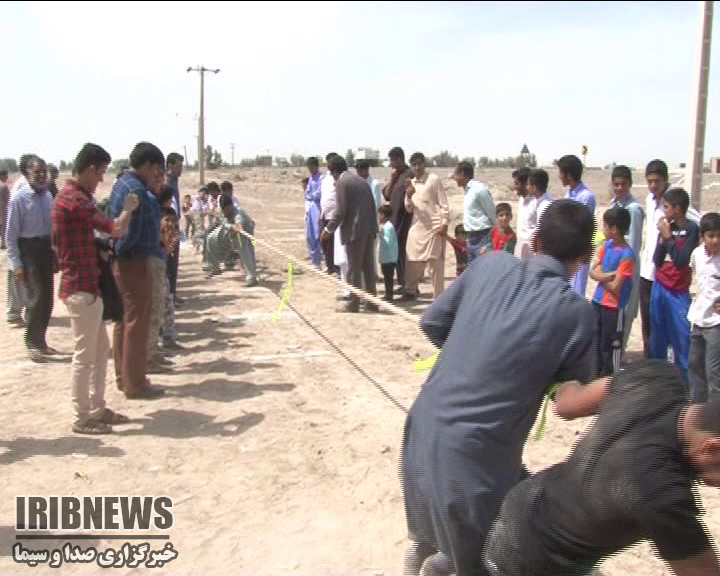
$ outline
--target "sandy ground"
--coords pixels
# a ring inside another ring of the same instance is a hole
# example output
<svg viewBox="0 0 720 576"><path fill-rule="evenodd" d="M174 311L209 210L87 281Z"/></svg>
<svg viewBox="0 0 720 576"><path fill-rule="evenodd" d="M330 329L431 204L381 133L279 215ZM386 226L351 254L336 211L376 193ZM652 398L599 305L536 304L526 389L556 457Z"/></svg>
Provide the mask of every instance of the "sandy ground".
<svg viewBox="0 0 720 576"><path fill-rule="evenodd" d="M260 287L242 288L243 271L232 271L210 281L202 280L199 257L187 245L182 248L179 293L188 300L176 314L183 351L174 358L173 373L152 376L153 383L167 387L167 396L155 401L126 401L108 377L108 404L134 420L107 437L83 437L71 433L69 359L39 366L25 359L21 330L0 322L3 370L0 392L5 409L0 425L0 451L4 488L0 506L0 574L28 573L29 567L13 563L14 495L170 495L174 500L175 525L169 534L179 557L157 572L169 574L314 574L355 575L400 574L405 537L402 495L398 477L398 457L404 414L310 327L327 337L403 406L410 406L425 376L414 372L414 360L429 356L433 350L414 323L391 314L335 315L335 286L309 273L295 276L291 302L303 318L287 309L273 322L286 278L286 260L258 247ZM256 170L208 174L208 178L235 180L237 196L257 221L257 235L304 260L303 205L299 183L301 170ZM564 423L551 414L544 440L527 442L526 461L534 471L563 459L588 420ZM607 576L666 574L645 543L608 560L601 571ZM69 354L73 347L65 305L57 301L48 337L49 344ZM720 538L720 497L706 488L701 490L713 536ZM495 170L477 174L492 185L497 200L509 198L509 170ZM608 172L588 173L587 181L606 203ZM455 219L459 217L462 199L458 189L446 180ZM98 565L65 564L61 573L98 573ZM98 539L75 542L102 550L125 541ZM183 193L196 189L197 174L186 174L181 183ZM60 547L65 541L33 541L32 549ZM631 354L640 351L638 320L629 347ZM454 276L454 258L449 254L445 267L448 280ZM408 309L420 314L430 301L425 298ZM97 194L104 197L112 185L108 180ZM0 273L5 278L6 262L1 258ZM0 299L5 297L5 282L0 282ZM555 178L554 196L561 195ZM34 570L47 574L47 565ZM135 572L124 567L119 574Z"/></svg>

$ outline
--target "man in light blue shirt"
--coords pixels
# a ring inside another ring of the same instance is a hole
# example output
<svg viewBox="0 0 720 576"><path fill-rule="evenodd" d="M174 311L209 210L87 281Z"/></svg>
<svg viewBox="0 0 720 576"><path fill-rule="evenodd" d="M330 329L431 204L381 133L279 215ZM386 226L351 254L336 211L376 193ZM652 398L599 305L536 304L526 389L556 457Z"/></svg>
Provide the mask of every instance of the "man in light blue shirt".
<svg viewBox="0 0 720 576"><path fill-rule="evenodd" d="M474 167L470 162L462 161L457 166L453 176L458 186L464 188L463 226L467 235L468 246L467 253L467 265L469 266L473 260L479 256L490 240L490 233L495 224L496 218L496 208L489 188L484 184L474 179Z"/></svg>
<svg viewBox="0 0 720 576"><path fill-rule="evenodd" d="M46 333L52 312L54 300L54 254L51 242L52 221L51 214L53 198L47 188L47 166L44 160L34 157L27 165L27 170L23 175L27 181L21 185L10 201L6 235L6 241L10 266L17 280L27 288L25 342L30 359L36 362L41 362L56 351L48 347L46 340Z"/></svg>
<svg viewBox="0 0 720 576"><path fill-rule="evenodd" d="M566 198L579 202L588 207L594 217L596 206L596 201L594 193L583 183L581 179L583 170L583 165L579 158L573 155L566 155L559 159L557 164L560 178L562 185L569 188ZM580 265L575 275L571 281L571 285L578 294L584 297L586 296L586 289L589 272L589 262Z"/></svg>
<svg viewBox="0 0 720 576"><path fill-rule="evenodd" d="M631 194L632 180L631 170L626 166L617 166L612 170L611 178L613 189L615 195L610 204L611 208L617 206L627 209L631 217L630 229L624 238L634 252L636 259L630 297L625 312L625 323L623 349L627 346L628 341L634 320L637 316L639 307L640 264L639 257L643 238L642 233L645 214L644 209Z"/></svg>

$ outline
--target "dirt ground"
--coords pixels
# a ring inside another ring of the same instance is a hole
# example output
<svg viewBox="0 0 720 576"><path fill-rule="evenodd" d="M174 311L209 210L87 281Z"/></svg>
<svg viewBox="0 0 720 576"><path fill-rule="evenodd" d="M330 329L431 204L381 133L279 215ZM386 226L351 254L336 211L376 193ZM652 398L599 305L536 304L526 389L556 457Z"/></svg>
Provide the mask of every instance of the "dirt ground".
<svg viewBox="0 0 720 576"><path fill-rule="evenodd" d="M175 524L169 537L179 557L157 571L162 574L277 574L400 575L406 535L397 460L405 414L310 327L322 333L401 405L410 406L425 376L414 371L414 361L434 352L414 323L391 313L344 315L334 314L336 287L308 272L294 277L291 302L302 317L287 309L273 322L286 279L286 260L258 246L260 287L243 288L243 271L232 271L210 281L202 279L199 258L187 243L182 248L178 293L187 301L176 313L182 351L175 357L172 373L151 376L154 383L167 388L167 396L155 401L128 401L115 389L110 360L107 397L110 406L133 419L107 437L83 437L71 433L70 355L55 363L35 365L25 357L21 330L0 322L3 370L0 394L7 410L0 423L0 459L5 487L0 502L0 574L26 574L31 568L13 562L15 495L167 495L173 498ZM305 262L301 170L258 169L207 174L207 179L234 181L237 196L257 223L257 235ZM526 460L533 471L563 459L588 420L566 423L550 414L545 438L527 443ZM654 576L667 573L645 543L608 560L601 570L605 576ZM73 347L66 307L57 301L49 333L49 344L69 354ZM496 201L513 198L509 188L510 170L488 170L476 176L492 185ZM716 539L720 537L720 495L702 488L708 524ZM608 172L588 172L586 182L597 191L603 207L608 200ZM454 183L446 179L454 220L459 218L462 196ZM121 546L124 541L100 539L74 542L84 548ZM64 564L60 573L98 573L94 564ZM197 174L189 173L180 180L183 195L197 189ZM64 541L23 542L32 549L59 548ZM638 319L628 349L636 355L640 349ZM451 250L445 263L448 282L455 274ZM409 309L419 315L429 302L426 296ZM707 194L705 209L716 208L717 194ZM551 194L563 195L554 173ZM111 187L110 178L97 193L103 198ZM6 258L0 258L0 275L6 276ZM377 169L377 176L385 180L389 171ZM5 299L5 281L0 282L0 298ZM420 287L425 296L431 291L427 283ZM647 190L634 189L641 201Z"/></svg>

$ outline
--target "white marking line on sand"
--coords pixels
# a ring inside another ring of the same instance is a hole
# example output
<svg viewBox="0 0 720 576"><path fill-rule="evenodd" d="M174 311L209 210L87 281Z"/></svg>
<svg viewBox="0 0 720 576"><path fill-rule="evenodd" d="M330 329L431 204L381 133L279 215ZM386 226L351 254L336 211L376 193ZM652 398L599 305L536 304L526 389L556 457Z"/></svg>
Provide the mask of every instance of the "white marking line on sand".
<svg viewBox="0 0 720 576"><path fill-rule="evenodd" d="M318 351L314 351L268 355L262 356L250 356L248 359L253 362L258 362L279 359L308 358L324 356L328 356L332 353L327 350L322 350Z"/></svg>

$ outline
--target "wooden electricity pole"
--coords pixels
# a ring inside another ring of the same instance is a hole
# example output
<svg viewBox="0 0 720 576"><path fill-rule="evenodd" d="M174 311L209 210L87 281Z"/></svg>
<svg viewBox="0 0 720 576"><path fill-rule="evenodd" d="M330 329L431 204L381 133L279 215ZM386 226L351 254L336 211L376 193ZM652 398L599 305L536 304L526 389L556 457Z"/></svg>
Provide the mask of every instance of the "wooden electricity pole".
<svg viewBox="0 0 720 576"><path fill-rule="evenodd" d="M694 109L693 120L691 124L690 156L687 164L686 179L689 193L693 207L700 211L702 195L702 179L704 164L704 149L706 126L706 119L711 46L713 11L713 1L701 1L698 2L700 10L700 32L698 50L698 66L695 78L693 105Z"/></svg>
<svg viewBox="0 0 720 576"><path fill-rule="evenodd" d="M202 66L194 67L188 67L186 71L188 72L195 71L200 73L200 112L198 120L199 123L198 128L198 161L200 185L204 185L205 155L204 132L204 75L207 71L216 74L221 70L217 69L209 69Z"/></svg>

